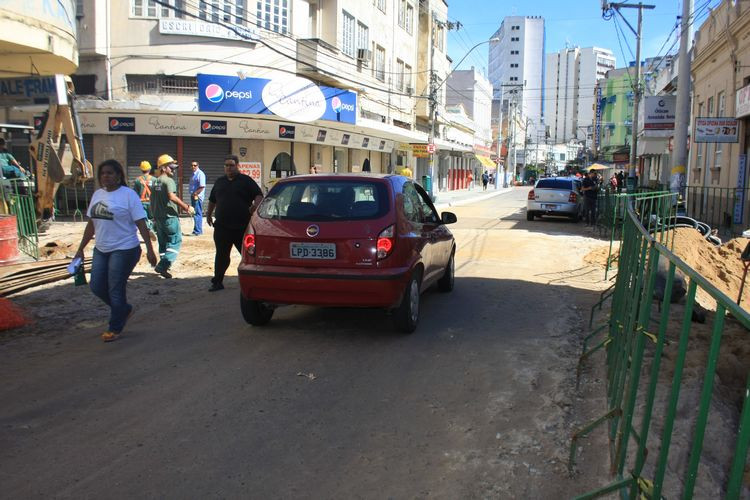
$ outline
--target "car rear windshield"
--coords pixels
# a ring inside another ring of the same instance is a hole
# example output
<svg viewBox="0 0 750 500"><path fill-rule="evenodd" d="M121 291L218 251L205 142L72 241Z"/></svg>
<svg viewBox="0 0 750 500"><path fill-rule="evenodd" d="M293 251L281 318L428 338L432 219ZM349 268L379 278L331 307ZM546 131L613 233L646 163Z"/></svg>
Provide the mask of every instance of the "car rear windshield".
<svg viewBox="0 0 750 500"><path fill-rule="evenodd" d="M259 208L259 216L263 218L308 221L328 221L373 219L381 217L387 212L389 204L386 186L382 183L369 181L307 180L277 184L271 190Z"/></svg>
<svg viewBox="0 0 750 500"><path fill-rule="evenodd" d="M542 188L551 189L569 190L573 190L573 183L571 180L563 179L542 179L538 181L535 187L538 189Z"/></svg>

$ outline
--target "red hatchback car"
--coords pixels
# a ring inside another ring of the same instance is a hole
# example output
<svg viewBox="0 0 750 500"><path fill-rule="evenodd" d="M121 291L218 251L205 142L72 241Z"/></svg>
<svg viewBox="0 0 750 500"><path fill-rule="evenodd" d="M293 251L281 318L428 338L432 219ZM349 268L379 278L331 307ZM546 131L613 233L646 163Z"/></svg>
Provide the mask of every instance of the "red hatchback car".
<svg viewBox="0 0 750 500"><path fill-rule="evenodd" d="M454 256L456 247L453 235L446 226L457 221L453 213L445 212L440 216L422 187L404 176L367 174L299 175L283 179L275 184L252 217L244 239L242 261L238 269L241 291L241 309L244 319L252 325L262 325L271 320L276 304L301 304L317 306L383 308L391 310L398 330L413 332L418 325L420 294L435 283L442 292L451 291L454 285Z"/></svg>

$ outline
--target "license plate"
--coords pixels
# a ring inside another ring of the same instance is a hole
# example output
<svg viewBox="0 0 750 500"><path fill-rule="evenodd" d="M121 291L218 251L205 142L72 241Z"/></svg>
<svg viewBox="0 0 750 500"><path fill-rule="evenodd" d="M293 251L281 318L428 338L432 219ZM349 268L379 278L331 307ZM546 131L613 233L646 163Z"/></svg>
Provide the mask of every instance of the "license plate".
<svg viewBox="0 0 750 500"><path fill-rule="evenodd" d="M541 206L544 209L551 210L555 210L559 207L557 205L551 204L545 204Z"/></svg>
<svg viewBox="0 0 750 500"><path fill-rule="evenodd" d="M336 259L336 247L334 243L303 243L290 243L290 255L292 258L307 259L318 259L327 260Z"/></svg>

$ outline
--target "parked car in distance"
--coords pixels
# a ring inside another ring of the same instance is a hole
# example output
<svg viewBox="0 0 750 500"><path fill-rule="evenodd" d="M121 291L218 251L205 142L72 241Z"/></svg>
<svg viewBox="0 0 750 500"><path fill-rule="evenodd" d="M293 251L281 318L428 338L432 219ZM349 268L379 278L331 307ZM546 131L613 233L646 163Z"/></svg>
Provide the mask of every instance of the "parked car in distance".
<svg viewBox="0 0 750 500"><path fill-rule="evenodd" d="M583 196L581 190L581 181L575 178L561 177L541 178L529 192L527 200L527 220L532 221L535 217L548 216L562 216L571 218L575 222L579 221L582 213Z"/></svg>
<svg viewBox="0 0 750 500"><path fill-rule="evenodd" d="M444 212L439 216L425 189L405 176L373 174L298 175L282 179L275 184L252 217L244 238L239 277L241 288L241 311L248 324L259 326L269 322L276 306L282 304L302 304L316 306L382 308L393 311L394 324L400 331L411 332L416 329L420 315L420 294L433 285L443 292L450 292L454 285L454 259L456 246L453 235L446 226L457 221L454 213Z"/></svg>

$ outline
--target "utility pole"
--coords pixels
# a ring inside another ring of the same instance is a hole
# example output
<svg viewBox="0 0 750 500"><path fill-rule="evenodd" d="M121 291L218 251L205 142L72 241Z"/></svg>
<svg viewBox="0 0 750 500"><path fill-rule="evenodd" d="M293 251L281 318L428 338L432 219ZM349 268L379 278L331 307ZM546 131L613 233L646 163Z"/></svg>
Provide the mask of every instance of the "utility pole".
<svg viewBox="0 0 750 500"><path fill-rule="evenodd" d="M610 3L605 0L602 0L602 9L604 18L609 19L613 16L612 11L616 12L620 16L630 29L636 35L636 62L635 60L636 71L635 82L630 81L634 91L633 109L633 117L631 127L631 146L629 162L629 172L627 184L627 192L634 192L636 188L636 174L637 170L636 165L639 110L641 91L641 66L640 59L642 36L642 17L644 9L655 9L654 5L618 3ZM637 29L634 29L620 11L621 8L634 8L638 9L638 14Z"/></svg>
<svg viewBox="0 0 750 500"><path fill-rule="evenodd" d="M678 83L676 103L676 115L673 146L672 169L670 179L670 190L679 192L684 197L684 189L686 181L687 166L687 159L688 155L687 148L688 124L690 115L691 63L688 53L688 47L691 42L691 21L693 6L693 0L683 0L681 23L679 55L678 64Z"/></svg>

